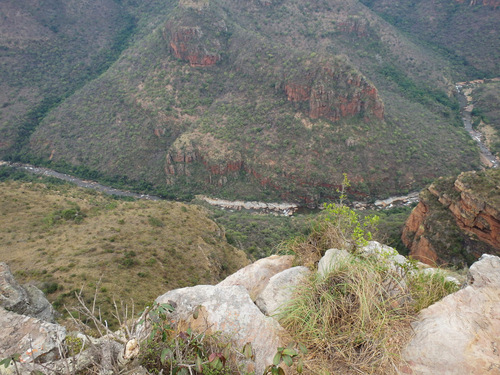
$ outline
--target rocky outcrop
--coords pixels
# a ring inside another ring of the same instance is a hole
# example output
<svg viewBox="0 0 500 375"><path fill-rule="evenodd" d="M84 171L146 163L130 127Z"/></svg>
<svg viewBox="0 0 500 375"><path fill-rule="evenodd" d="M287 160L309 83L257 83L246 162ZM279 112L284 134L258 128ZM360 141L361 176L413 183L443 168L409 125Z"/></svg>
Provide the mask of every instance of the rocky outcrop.
<svg viewBox="0 0 500 375"><path fill-rule="evenodd" d="M221 60L222 54L226 49L226 41L223 36L228 29L223 19L215 19L209 15L204 16L211 19L209 24L203 22L203 18L199 18L191 10L187 10L178 20L169 22L166 26L164 32L164 37L168 42L171 52L176 58L187 62L193 67L206 67L214 65ZM208 5L208 1L189 1L185 0L184 3L190 3L183 8L193 8L200 12Z"/></svg>
<svg viewBox="0 0 500 375"><path fill-rule="evenodd" d="M261 259L241 269L235 273L229 276L217 285L220 286L243 286L249 294L252 300L255 300L268 284L271 277L291 267L293 260L293 256L282 256L275 255Z"/></svg>
<svg viewBox="0 0 500 375"><path fill-rule="evenodd" d="M285 333L276 320L265 316L253 302L244 286L224 286L220 285L214 286L199 285L194 287L173 290L157 298L156 303L175 303L177 307L171 318L179 324L188 327L197 332L204 332L211 333L220 332L225 337L231 338L234 347L240 350L249 342L253 350L254 360L247 363L246 370L250 372L255 371L256 374L262 374L267 365L271 364L278 347L284 345L281 336ZM197 319L194 318L193 313L197 306L201 306Z"/></svg>
<svg viewBox="0 0 500 375"><path fill-rule="evenodd" d="M426 218L429 209L424 200L421 200L411 213L405 224L402 234L402 240L405 246L410 250L410 254L413 258L430 265L436 265L438 257L436 251L430 242L425 236L426 232L425 227L423 224Z"/></svg>
<svg viewBox="0 0 500 375"><path fill-rule="evenodd" d="M54 310L49 302L45 297L42 291L32 285L25 285L24 287L18 284L6 263L0 263L0 306L10 311L20 314L29 316L49 322L54 322Z"/></svg>
<svg viewBox="0 0 500 375"><path fill-rule="evenodd" d="M430 265L446 263L458 264L465 262L470 264L483 253L500 254L500 203L497 191L500 185L500 174L498 170L492 169L480 172L466 172L461 174L456 178L442 178L436 181L420 194L420 201L407 220L402 235L402 241L409 250L411 256Z"/></svg>
<svg viewBox="0 0 500 375"><path fill-rule="evenodd" d="M255 303L264 314L268 316L276 315L280 313L281 309L287 302L291 300L293 294L294 288L302 282L304 278L310 274L310 270L306 267L302 266L289 268L271 277L268 283L256 299Z"/></svg>
<svg viewBox="0 0 500 375"><path fill-rule="evenodd" d="M384 106L374 85L370 83L358 72L347 70L340 65L325 64L312 73L305 74L296 78L287 78L284 85L284 91L289 101L296 102L306 102L308 106L308 115L312 118L324 118L334 122L338 121L342 118L347 118L360 115L367 119L373 117L380 120L384 119Z"/></svg>
<svg viewBox="0 0 500 375"><path fill-rule="evenodd" d="M465 179L477 177L473 171L467 173L463 173L455 180L454 187L460 194L460 198L456 200L452 200L449 205L449 209L453 213L460 228L468 232L475 234L480 240L489 244L500 252L500 206L489 197L479 194L475 191L474 186L467 183Z"/></svg>
<svg viewBox="0 0 500 375"><path fill-rule="evenodd" d="M367 20L358 17L352 16L344 21L337 23L337 27L339 31L345 33L354 34L359 37L366 37L368 34Z"/></svg>
<svg viewBox="0 0 500 375"><path fill-rule="evenodd" d="M216 64L220 59L220 53L210 53L200 43L202 33L200 28L196 27L183 27L176 30L171 33L170 47L175 57L181 60L188 61L191 66L196 67L210 66Z"/></svg>
<svg viewBox="0 0 500 375"><path fill-rule="evenodd" d="M0 358L5 358L16 354L20 354L20 362L31 362L35 360L38 362L45 362L59 359L60 349L66 336L66 331L64 327L24 315L8 311L0 307L0 339Z"/></svg>
<svg viewBox="0 0 500 375"><path fill-rule="evenodd" d="M414 336L404 350L403 359L408 363L403 370L403 374L422 375L441 374L468 375L491 374L500 374L500 356L498 350L500 343L500 318L498 314L500 310L500 258L495 256L483 255L480 260L472 265L469 272L469 282L467 287L422 310L416 322L412 324Z"/></svg>

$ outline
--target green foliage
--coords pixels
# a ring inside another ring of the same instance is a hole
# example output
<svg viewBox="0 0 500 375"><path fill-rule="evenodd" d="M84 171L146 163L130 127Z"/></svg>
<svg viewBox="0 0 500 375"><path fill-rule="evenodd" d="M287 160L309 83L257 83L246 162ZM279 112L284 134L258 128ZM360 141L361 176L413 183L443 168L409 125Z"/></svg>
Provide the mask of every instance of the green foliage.
<svg viewBox="0 0 500 375"><path fill-rule="evenodd" d="M296 351L293 347L293 342L287 347L278 347L275 355L273 359L273 364L268 366L265 371L263 375L285 375L285 370L279 365L283 362L290 369L296 361L296 373L303 373L304 364L302 359L300 353ZM298 346L302 354L305 355L309 352L303 344L299 343Z"/></svg>
<svg viewBox="0 0 500 375"><path fill-rule="evenodd" d="M409 283L412 297L414 301L414 308L417 312L429 306L445 297L447 295L457 291L461 288L454 282L446 279L446 274L440 270L433 272L414 272L409 274Z"/></svg>
<svg viewBox="0 0 500 375"><path fill-rule="evenodd" d="M68 222L68 221L76 223L80 223L85 219L86 215L77 204L73 207L67 209L57 210L53 212L44 218L45 224L50 227L63 222Z"/></svg>
<svg viewBox="0 0 500 375"><path fill-rule="evenodd" d="M155 227L164 227L165 225L160 219L153 217L149 217L148 220L149 224L150 224ZM182 208L181 209L182 211Z"/></svg>
<svg viewBox="0 0 500 375"><path fill-rule="evenodd" d="M12 363L14 365L16 374L20 375L20 372L17 366L17 362L20 362L20 355L18 354L14 354L9 357L0 360L0 366L2 365L6 368L8 368L11 364Z"/></svg>
<svg viewBox="0 0 500 375"><path fill-rule="evenodd" d="M172 304L157 304L148 313L152 326L152 332L141 350L140 363L150 372L156 374L166 371L166 373L183 375L192 374L225 375L234 374L229 358L232 354L231 345L223 343L218 335L211 335L204 333L195 333L189 328L185 331L178 330L169 320L169 314L173 312L175 308ZM201 307L199 306L193 310L193 318L198 319Z"/></svg>

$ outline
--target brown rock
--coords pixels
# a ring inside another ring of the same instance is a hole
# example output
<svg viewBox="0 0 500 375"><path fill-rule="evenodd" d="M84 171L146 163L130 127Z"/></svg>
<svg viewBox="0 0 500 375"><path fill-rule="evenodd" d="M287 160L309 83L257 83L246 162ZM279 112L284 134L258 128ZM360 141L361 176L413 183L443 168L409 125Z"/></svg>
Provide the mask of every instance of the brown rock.
<svg viewBox="0 0 500 375"><path fill-rule="evenodd" d="M312 118L324 118L334 122L344 118L352 117L361 113L368 119L371 115L379 120L384 118L384 106L378 95L378 90L359 73L351 70L347 71L342 66L325 65L316 69L316 71L294 78L287 79L284 85L284 91L289 101L296 102L309 102L309 111L308 115Z"/></svg>
<svg viewBox="0 0 500 375"><path fill-rule="evenodd" d="M423 235L426 233L424 224L429 210L423 201L420 201L408 218L403 229L402 240L404 244L410 251L410 256L426 264L433 265L433 266L437 264L438 257L436 252L429 240Z"/></svg>
<svg viewBox="0 0 500 375"><path fill-rule="evenodd" d="M0 358L4 358L16 354L21 354L21 362L30 362L35 359L39 362L44 362L54 360L59 358L59 347L63 342L66 336L66 332L64 327L37 319L7 311L0 307L0 338Z"/></svg>

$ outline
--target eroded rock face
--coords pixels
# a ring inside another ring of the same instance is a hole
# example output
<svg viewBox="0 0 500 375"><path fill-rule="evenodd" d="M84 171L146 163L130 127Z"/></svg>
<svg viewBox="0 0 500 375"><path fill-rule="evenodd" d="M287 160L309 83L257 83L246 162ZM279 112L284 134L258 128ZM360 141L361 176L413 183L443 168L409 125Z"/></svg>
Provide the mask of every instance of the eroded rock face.
<svg viewBox="0 0 500 375"><path fill-rule="evenodd" d="M496 256L483 255L480 260L472 265L469 272L469 285L465 288L422 310L417 321L412 324L415 334L413 338L404 350L403 357L407 364L402 372L406 374L421 375L447 374L462 375L500 374L500 355L498 351L500 344L500 264L500 258Z"/></svg>
<svg viewBox="0 0 500 375"><path fill-rule="evenodd" d="M168 23L164 32L164 36L168 41L172 53L176 58L187 62L193 67L205 67L214 65L221 60L221 57L226 48L226 40L221 35L228 30L223 20L213 19L209 29L205 26L200 26L198 18L189 16L189 14L182 19L180 24L172 22ZM202 11L203 7L203 3L202 6L198 11Z"/></svg>
<svg viewBox="0 0 500 375"><path fill-rule="evenodd" d="M352 117L360 114L366 119L373 117L382 120L384 116L384 106L374 85L368 82L360 73L352 71L346 71L339 66L327 65L317 68L315 72L303 75L299 77L286 79L284 90L289 101L296 102L307 102L309 107L308 115L312 118L324 118L334 122L338 121L342 118Z"/></svg>
<svg viewBox="0 0 500 375"><path fill-rule="evenodd" d="M433 246L425 236L425 227L423 224L428 212L428 207L424 201L420 201L411 213L404 226L402 236L402 240L404 244L410 251L410 255L417 260L430 265L436 265L438 256Z"/></svg>
<svg viewBox="0 0 500 375"><path fill-rule="evenodd" d="M241 269L235 273L229 276L217 285L220 286L243 286L248 292L252 300L255 300L268 284L271 277L291 267L292 266L293 256L282 256L275 255L261 259Z"/></svg>
<svg viewBox="0 0 500 375"><path fill-rule="evenodd" d="M467 174L462 173L457 179L454 184L455 188L460 194L460 199L452 201L449 206L450 211L453 213L460 228L466 231L471 232L478 236L481 240L489 244L500 251L500 208L495 206L493 203L478 194L472 189L468 187L464 180Z"/></svg>
<svg viewBox="0 0 500 375"><path fill-rule="evenodd" d="M0 265L0 306L7 310L15 312L19 314L26 315L50 322L54 322L54 316L55 312L50 303L45 297L42 291L32 285L20 286L14 278L7 264L2 262Z"/></svg>
<svg viewBox="0 0 500 375"><path fill-rule="evenodd" d="M430 265L449 263L460 265L466 262L470 264L484 253L500 254L500 202L498 198L498 189L500 178L499 172L494 169L480 172L464 172L456 178L441 178L422 191L419 197L420 201L407 220L402 235L402 241L409 250L412 257Z"/></svg>
<svg viewBox="0 0 500 375"><path fill-rule="evenodd" d="M61 346L66 336L66 332L65 328L59 325L50 323L34 318L8 311L0 307L0 341L0 358L4 358L16 354L21 354L21 362L29 362L34 360L41 362L53 361L59 358L59 346Z"/></svg>
<svg viewBox="0 0 500 375"><path fill-rule="evenodd" d="M270 316L279 314L280 310L285 303L291 299L294 289L310 272L307 267L297 266L283 271L271 277L267 285L257 298L255 302L256 304L265 315Z"/></svg>
<svg viewBox="0 0 500 375"><path fill-rule="evenodd" d="M273 319L265 316L253 302L244 286L208 286L201 285L193 287L173 290L157 298L156 302L161 303L175 302L177 306L172 318L182 326L190 327L195 331L221 332L225 336L230 338L233 342L233 347L241 350L247 342L251 343L255 358L253 362L248 364L247 371L253 371L257 374L262 374L266 366L272 363L273 357L278 347L282 345L281 336L284 332L280 325ZM194 319L192 315L197 306L201 306L198 318Z"/></svg>

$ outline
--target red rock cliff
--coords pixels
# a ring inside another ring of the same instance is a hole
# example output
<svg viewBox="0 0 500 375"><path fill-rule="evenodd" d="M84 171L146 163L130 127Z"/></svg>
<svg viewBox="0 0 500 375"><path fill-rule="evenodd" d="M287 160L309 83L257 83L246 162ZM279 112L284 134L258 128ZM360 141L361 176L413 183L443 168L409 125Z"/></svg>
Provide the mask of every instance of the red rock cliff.
<svg viewBox="0 0 500 375"><path fill-rule="evenodd" d="M405 224L402 235L402 240L404 244L410 251L410 256L422 262L433 266L437 264L438 257L434 248L425 235L426 231L424 224L426 220L429 210L428 206L421 200L410 215Z"/></svg>
<svg viewBox="0 0 500 375"><path fill-rule="evenodd" d="M308 115L312 118L324 118L334 122L338 120L362 114L366 120L372 117L383 120L384 114L384 106L378 95L377 89L360 74L352 71L346 72L331 66L324 66L317 69L315 73L310 73L299 78L287 79L284 86L285 93L289 101L296 102L307 102L309 106Z"/></svg>
<svg viewBox="0 0 500 375"><path fill-rule="evenodd" d="M460 252L465 255L468 262L478 257L484 252L500 254L500 203L499 199L500 181L500 170L491 170L480 172L464 172L455 179L440 179L422 192L420 198L420 202L406 221L401 240L410 251L410 255L426 264L455 263L460 256Z"/></svg>

